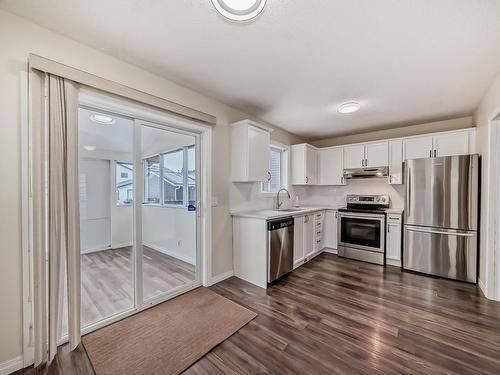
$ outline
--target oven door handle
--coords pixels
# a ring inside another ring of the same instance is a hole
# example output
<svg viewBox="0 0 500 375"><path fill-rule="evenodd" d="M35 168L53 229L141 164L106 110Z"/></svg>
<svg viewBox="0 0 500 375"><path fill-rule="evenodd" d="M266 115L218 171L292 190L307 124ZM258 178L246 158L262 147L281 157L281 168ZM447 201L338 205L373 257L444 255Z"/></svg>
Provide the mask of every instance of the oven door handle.
<svg viewBox="0 0 500 375"><path fill-rule="evenodd" d="M347 214L339 213L339 219L346 218L366 219L385 221L385 216L381 215L373 216L364 216L352 214Z"/></svg>

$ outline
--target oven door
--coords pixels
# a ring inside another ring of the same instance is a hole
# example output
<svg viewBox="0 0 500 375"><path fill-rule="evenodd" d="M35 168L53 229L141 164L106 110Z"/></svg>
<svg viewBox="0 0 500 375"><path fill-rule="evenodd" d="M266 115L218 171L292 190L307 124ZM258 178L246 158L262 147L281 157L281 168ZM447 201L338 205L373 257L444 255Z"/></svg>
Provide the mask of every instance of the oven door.
<svg viewBox="0 0 500 375"><path fill-rule="evenodd" d="M383 253L385 248L385 215L361 213L339 212L339 222L338 226L339 234L339 244L346 247L379 252Z"/></svg>

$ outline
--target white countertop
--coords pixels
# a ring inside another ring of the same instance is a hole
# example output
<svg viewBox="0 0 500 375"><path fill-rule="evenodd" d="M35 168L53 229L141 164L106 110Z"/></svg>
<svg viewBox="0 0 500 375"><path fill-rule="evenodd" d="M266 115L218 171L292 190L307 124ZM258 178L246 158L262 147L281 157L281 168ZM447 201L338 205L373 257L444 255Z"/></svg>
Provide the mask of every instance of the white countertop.
<svg viewBox="0 0 500 375"><path fill-rule="evenodd" d="M403 208L390 208L386 210L386 213L389 214L401 214L399 215L403 214L404 210Z"/></svg>
<svg viewBox="0 0 500 375"><path fill-rule="evenodd" d="M289 216L294 217L300 216L317 211L326 210L336 210L341 207L331 206L306 206L302 207L297 208L293 207L286 209L292 209L295 211L289 211L266 209L262 210L240 211L231 212L231 215L235 217L242 217L262 219L266 220L280 218Z"/></svg>
<svg viewBox="0 0 500 375"><path fill-rule="evenodd" d="M344 206L306 206L295 208L296 207L289 208L295 211L284 211L268 209L257 210L241 211L237 211L231 212L231 215L235 217L242 217L262 219L266 220L279 218L286 217L295 217L300 216L317 211L326 210L336 210ZM386 210L386 214L397 214L401 215L403 212L403 208L390 208Z"/></svg>

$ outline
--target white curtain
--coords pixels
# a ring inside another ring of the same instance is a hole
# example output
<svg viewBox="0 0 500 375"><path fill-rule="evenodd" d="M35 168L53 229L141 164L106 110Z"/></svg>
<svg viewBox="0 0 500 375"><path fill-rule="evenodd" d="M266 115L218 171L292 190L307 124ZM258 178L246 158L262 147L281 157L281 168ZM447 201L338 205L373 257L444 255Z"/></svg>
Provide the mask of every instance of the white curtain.
<svg viewBox="0 0 500 375"><path fill-rule="evenodd" d="M33 214L34 292L34 322L35 366L47 361L51 362L57 351L57 341L60 337L63 318L63 295L67 295L68 307L68 331L71 350L75 349L80 342L80 258L79 213L78 158L78 87L74 82L51 74L44 74L43 85L41 74L33 71L32 111L33 173ZM37 82L43 89L44 100L35 97L41 93L42 89L35 90Z"/></svg>

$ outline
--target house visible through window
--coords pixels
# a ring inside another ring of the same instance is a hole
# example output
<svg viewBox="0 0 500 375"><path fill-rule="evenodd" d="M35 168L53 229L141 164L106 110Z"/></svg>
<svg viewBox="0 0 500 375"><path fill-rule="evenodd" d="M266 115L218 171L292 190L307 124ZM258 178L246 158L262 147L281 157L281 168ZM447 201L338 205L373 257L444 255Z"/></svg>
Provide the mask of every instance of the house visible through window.
<svg viewBox="0 0 500 375"><path fill-rule="evenodd" d="M269 168L270 178L267 182L262 182L261 187L261 192L272 193L276 192L280 189L285 185L284 181L282 167L283 169L283 156L284 152L282 149L275 147L270 147L270 166Z"/></svg>
<svg viewBox="0 0 500 375"><path fill-rule="evenodd" d="M187 146L149 157L143 160L144 166L144 203L152 204L187 206L189 204L195 204L196 198L196 170L195 145Z"/></svg>
<svg viewBox="0 0 500 375"><path fill-rule="evenodd" d="M133 203L133 164L124 162L116 162L116 205L127 205Z"/></svg>

